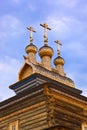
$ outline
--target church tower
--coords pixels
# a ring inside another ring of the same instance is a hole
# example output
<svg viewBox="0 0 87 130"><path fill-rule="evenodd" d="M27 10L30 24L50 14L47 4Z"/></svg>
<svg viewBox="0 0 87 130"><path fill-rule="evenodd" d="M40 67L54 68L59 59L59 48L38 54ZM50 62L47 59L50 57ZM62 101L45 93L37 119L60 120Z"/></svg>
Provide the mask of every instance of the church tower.
<svg viewBox="0 0 87 130"><path fill-rule="evenodd" d="M51 64L51 60L53 53L54 53L52 48L49 46L48 45L48 39L46 31L47 33L47 29L50 30L51 30L51 27L50 29L46 23L43 24L39 24L43 27L44 27L44 46L42 46L39 50L39 54L41 58L42 62L42 65L46 68L50 70L52 69Z"/></svg>
<svg viewBox="0 0 87 130"><path fill-rule="evenodd" d="M51 30L48 25L45 23L39 25L44 28L44 45L42 45L39 50L36 45L33 42L33 37L32 33L33 33L37 32L31 27L26 28L30 31L30 41L29 45L26 46L25 50L28 56L24 56L24 61L23 65L20 70L18 76L18 81L9 87L11 89L16 93L16 95L2 102L0 102L0 130L87 130L87 97L81 95L82 91L77 89L72 79L71 79L65 74L63 66L64 66L65 62L61 55L60 50L61 43L58 39L54 42L58 45L57 53L57 57L53 60L53 62L55 66L53 69L52 64L52 57L55 51L54 50L50 45L48 42L47 30ZM37 52L41 59L41 62L38 62L36 56Z"/></svg>
<svg viewBox="0 0 87 130"><path fill-rule="evenodd" d="M34 31L32 27L26 29L30 30L30 45L26 46L25 50L28 56L24 58L26 59L24 60L28 59L27 60L33 63L36 63L36 58L37 48L33 43L33 41L32 32L36 32L35 29Z"/></svg>
<svg viewBox="0 0 87 130"><path fill-rule="evenodd" d="M64 60L60 55L60 45L63 45L60 43L61 42L57 40L57 41L54 42L58 44L58 51L57 49L58 53L58 58L57 56L54 60L54 62L56 69L60 75L65 76L65 75L64 71L63 66L65 62Z"/></svg>

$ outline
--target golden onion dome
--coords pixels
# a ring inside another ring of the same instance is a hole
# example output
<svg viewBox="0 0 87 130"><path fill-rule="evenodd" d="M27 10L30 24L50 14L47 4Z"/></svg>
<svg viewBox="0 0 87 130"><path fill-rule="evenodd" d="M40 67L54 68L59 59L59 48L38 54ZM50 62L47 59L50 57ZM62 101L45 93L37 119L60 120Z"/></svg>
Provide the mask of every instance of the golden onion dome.
<svg viewBox="0 0 87 130"><path fill-rule="evenodd" d="M54 64L57 65L64 65L65 62L63 58L59 56L58 57L54 59Z"/></svg>
<svg viewBox="0 0 87 130"><path fill-rule="evenodd" d="M25 50L27 54L28 53L33 52L33 53L37 53L37 49L38 50L36 46L32 44L31 44L27 46L26 46Z"/></svg>
<svg viewBox="0 0 87 130"><path fill-rule="evenodd" d="M46 45L45 45L39 49L39 55L42 59L43 56L49 56L51 58L54 52L52 48L50 46Z"/></svg>

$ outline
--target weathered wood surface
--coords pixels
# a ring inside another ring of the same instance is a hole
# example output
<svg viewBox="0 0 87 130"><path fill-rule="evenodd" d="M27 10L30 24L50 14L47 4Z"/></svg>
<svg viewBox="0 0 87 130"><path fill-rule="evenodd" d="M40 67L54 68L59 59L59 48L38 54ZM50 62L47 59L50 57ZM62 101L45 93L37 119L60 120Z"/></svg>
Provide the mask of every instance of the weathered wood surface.
<svg viewBox="0 0 87 130"><path fill-rule="evenodd" d="M8 130L9 126L9 123L18 120L19 124L19 130L43 130L47 129L52 130L81 130L81 123L87 121L87 106L86 108L82 107L87 105L85 103L75 100L72 96L74 103L72 101L70 98L70 97L63 95L65 94L60 94L57 90L56 92L50 88L50 89L45 86L44 87L42 91L36 91L38 92L32 95L33 96L28 96L22 100L17 103L14 103L14 105L10 105L9 107L4 107L6 108L1 109L0 114L0 130ZM58 126L62 126L61 128Z"/></svg>

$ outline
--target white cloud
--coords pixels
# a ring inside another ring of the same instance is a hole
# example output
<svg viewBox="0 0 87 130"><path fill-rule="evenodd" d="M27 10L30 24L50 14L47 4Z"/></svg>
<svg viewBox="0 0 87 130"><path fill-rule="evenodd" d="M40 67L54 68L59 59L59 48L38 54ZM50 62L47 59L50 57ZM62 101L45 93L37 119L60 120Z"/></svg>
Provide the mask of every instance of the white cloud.
<svg viewBox="0 0 87 130"><path fill-rule="evenodd" d="M87 96L87 87L86 89L87 83L87 78L86 80L87 74L86 70L87 66L87 62L86 57L87 57L87 53L86 49L87 51L87 46L84 46L83 43L77 42L76 43L70 42L72 43L68 43L65 45L65 49L63 49L64 53L66 56L68 60L68 64L66 60L66 72L69 78L70 76L72 80L73 79L76 85L76 88L80 89L84 92L82 94L86 96Z"/></svg>
<svg viewBox="0 0 87 130"><path fill-rule="evenodd" d="M58 34L58 36L67 37L71 36L69 35L78 34L79 36L79 33L83 33L82 32L86 27L87 29L87 25L84 25L80 22L82 21L78 21L80 20L73 18L75 17L66 17L62 16L64 17L60 17L56 15L55 16L51 16L47 17L47 20L46 20L48 24L52 27L53 27L53 31L57 32Z"/></svg>
<svg viewBox="0 0 87 130"><path fill-rule="evenodd" d="M76 6L78 2L78 0L57 0L59 1L55 0L48 0L48 3L53 5L58 6L58 4L61 8L65 7L72 8L76 7Z"/></svg>
<svg viewBox="0 0 87 130"><path fill-rule="evenodd" d="M13 3L19 4L21 1L19 0L12 0Z"/></svg>
<svg viewBox="0 0 87 130"><path fill-rule="evenodd" d="M20 20L15 17L11 15L2 15L4 16L0 17L0 48L1 50L5 50L6 46L10 43L12 39L16 39L21 36L24 32L23 25L22 27L22 22L20 22Z"/></svg>
<svg viewBox="0 0 87 130"><path fill-rule="evenodd" d="M3 15L5 16L0 17L0 27L5 29L9 27L8 26L13 29L16 29L17 28L19 24L19 20L15 17L10 15Z"/></svg>
<svg viewBox="0 0 87 130"><path fill-rule="evenodd" d="M82 95L86 96L87 98L87 86L82 93Z"/></svg>
<svg viewBox="0 0 87 130"><path fill-rule="evenodd" d="M67 6L65 7L71 8L76 7L76 6L78 2L78 0L59 0L59 3L63 6Z"/></svg>
<svg viewBox="0 0 87 130"><path fill-rule="evenodd" d="M75 87L78 89L82 90L82 95L87 96L87 81L85 77L87 77L87 74L83 72L82 74L81 72L77 70L72 67L72 69L68 68L67 69L68 75L67 76L71 78L71 80L72 78L75 84ZM73 68L73 72L72 70ZM70 73L69 74L69 72L70 72Z"/></svg>
<svg viewBox="0 0 87 130"><path fill-rule="evenodd" d="M81 9L80 12L81 10L84 16L87 16L86 13L87 15L87 3L85 4L84 5Z"/></svg>
<svg viewBox="0 0 87 130"><path fill-rule="evenodd" d="M21 63L16 59L11 58L11 57L6 56L2 59L0 59L0 97L1 95L2 99L6 99L8 97L13 95L14 93L7 87L10 85L16 82L17 80L17 75L19 68L21 65Z"/></svg>
<svg viewBox="0 0 87 130"><path fill-rule="evenodd" d="M69 29L67 25L67 22L69 22L65 20L65 18L60 19L60 18L55 17L49 18L51 17L48 17L47 22L50 26L52 26L54 30L60 32L58 33L63 33L67 31L68 33Z"/></svg>
<svg viewBox="0 0 87 130"><path fill-rule="evenodd" d="M0 18L0 40L4 38L10 37L11 36L15 36L20 33L22 32L21 29L21 24L22 24L17 18L13 16L8 14L9 15L5 15L1 17Z"/></svg>
<svg viewBox="0 0 87 130"><path fill-rule="evenodd" d="M1 78L6 78L6 77L8 78L13 78L10 76L13 75L13 74L16 75L19 67L20 65L20 62L17 59L13 59L13 58L6 56L3 59L0 59L0 75L2 75L2 77ZM1 83L4 84L4 80L1 80ZM9 76L7 77L8 74ZM9 82L9 79L8 82ZM10 74L12 74L10 75ZM5 76L6 76L6 77ZM7 80L6 80L7 81Z"/></svg>
<svg viewBox="0 0 87 130"><path fill-rule="evenodd" d="M32 12L36 11L37 9L34 3L28 3L28 9Z"/></svg>
<svg viewBox="0 0 87 130"><path fill-rule="evenodd" d="M63 52L65 53L69 56L67 57L77 58L77 57L81 59L85 60L85 59L87 56L87 45L83 45L85 44L79 41L78 42L74 41L76 42L72 41L74 42L70 41L72 42L66 44L65 42L64 45L66 47L63 47ZM65 48L66 48L66 49L65 50ZM68 53L66 53L66 52L67 52Z"/></svg>

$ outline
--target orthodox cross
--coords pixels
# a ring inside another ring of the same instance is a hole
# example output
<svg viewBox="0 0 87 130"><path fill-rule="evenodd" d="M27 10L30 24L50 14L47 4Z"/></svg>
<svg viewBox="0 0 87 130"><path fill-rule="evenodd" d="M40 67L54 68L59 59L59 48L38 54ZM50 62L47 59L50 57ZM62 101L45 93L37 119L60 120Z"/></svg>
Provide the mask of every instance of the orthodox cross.
<svg viewBox="0 0 87 130"><path fill-rule="evenodd" d="M33 42L33 39L32 32L37 32L31 27L27 27L27 28L30 32L30 44L34 43Z"/></svg>
<svg viewBox="0 0 87 130"><path fill-rule="evenodd" d="M51 27L50 29L46 23L43 24L40 24L40 26L44 27L44 43L47 44L48 40L47 33L47 29L50 30L51 30Z"/></svg>
<svg viewBox="0 0 87 130"><path fill-rule="evenodd" d="M60 55L60 46L62 45L60 41L58 40L57 40L54 42L58 44L58 50L57 48L58 54L59 57Z"/></svg>

